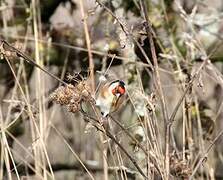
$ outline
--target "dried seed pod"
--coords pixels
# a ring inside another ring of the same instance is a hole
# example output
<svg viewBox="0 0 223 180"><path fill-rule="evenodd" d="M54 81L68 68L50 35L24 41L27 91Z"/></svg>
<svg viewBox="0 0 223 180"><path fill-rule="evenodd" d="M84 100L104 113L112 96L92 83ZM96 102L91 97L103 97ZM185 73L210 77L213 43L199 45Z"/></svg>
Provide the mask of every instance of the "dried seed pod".
<svg viewBox="0 0 223 180"><path fill-rule="evenodd" d="M68 112L69 111L74 113L80 110L80 105L77 103L71 103L67 105Z"/></svg>
<svg viewBox="0 0 223 180"><path fill-rule="evenodd" d="M85 89L89 92L91 92L91 90L90 86L86 83L85 84Z"/></svg>
<svg viewBox="0 0 223 180"><path fill-rule="evenodd" d="M67 85L64 89L64 93L69 96L72 96L75 90L75 87L72 85L71 84Z"/></svg>
<svg viewBox="0 0 223 180"><path fill-rule="evenodd" d="M91 97L91 93L89 85L83 80L84 81L79 81L76 86L69 84L66 86L62 86L55 90L53 94L51 95L51 99L57 103L61 104L62 105L66 105L67 109L71 112L74 113L80 110L81 106L80 104L82 100L84 102L89 101L93 102L94 99Z"/></svg>
<svg viewBox="0 0 223 180"><path fill-rule="evenodd" d="M56 103L60 103L60 98L62 97L58 96L62 93L63 90L63 87L61 87L57 88L54 92L54 93L51 94L50 98L52 101L56 101Z"/></svg>
<svg viewBox="0 0 223 180"><path fill-rule="evenodd" d="M90 94L85 88L82 92L82 96L85 98L87 98L91 95Z"/></svg>
<svg viewBox="0 0 223 180"><path fill-rule="evenodd" d="M62 105L66 105L69 104L70 101L73 96L74 92L74 86L70 85L72 86L69 85L65 87L63 86L62 86L56 89L52 95L51 94L51 99Z"/></svg>
<svg viewBox="0 0 223 180"><path fill-rule="evenodd" d="M83 81L80 81L76 86L76 87L78 91L82 91L85 87L85 85Z"/></svg>
<svg viewBox="0 0 223 180"><path fill-rule="evenodd" d="M66 105L69 104L69 100L70 101L68 97L66 95L65 97L63 93L59 94L58 94L57 98L57 102L62 105Z"/></svg>
<svg viewBox="0 0 223 180"><path fill-rule="evenodd" d="M74 101L72 102L76 102L80 101L80 95L78 93L74 93L72 97L71 102Z"/></svg>
<svg viewBox="0 0 223 180"><path fill-rule="evenodd" d="M50 96L51 97L49 97L51 101L56 101L57 97L57 95L54 91Z"/></svg>
<svg viewBox="0 0 223 180"><path fill-rule="evenodd" d="M188 164L185 160L181 159L180 159L175 155L171 155L170 160L171 164L170 162L170 171L173 176L184 179L188 179L188 178L191 174L191 169L188 165Z"/></svg>

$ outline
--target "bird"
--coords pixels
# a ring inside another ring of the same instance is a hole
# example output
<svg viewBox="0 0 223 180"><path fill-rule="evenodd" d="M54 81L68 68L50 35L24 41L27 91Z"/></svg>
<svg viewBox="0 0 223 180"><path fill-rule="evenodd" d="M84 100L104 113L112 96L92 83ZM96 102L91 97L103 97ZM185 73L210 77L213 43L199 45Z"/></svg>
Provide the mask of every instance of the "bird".
<svg viewBox="0 0 223 180"><path fill-rule="evenodd" d="M125 98L126 91L125 84L122 80L113 80L113 81L105 83L104 86L103 84L99 90L98 95L96 98L96 106L98 106L100 110L103 117L106 117L111 113L119 109L120 106Z"/></svg>

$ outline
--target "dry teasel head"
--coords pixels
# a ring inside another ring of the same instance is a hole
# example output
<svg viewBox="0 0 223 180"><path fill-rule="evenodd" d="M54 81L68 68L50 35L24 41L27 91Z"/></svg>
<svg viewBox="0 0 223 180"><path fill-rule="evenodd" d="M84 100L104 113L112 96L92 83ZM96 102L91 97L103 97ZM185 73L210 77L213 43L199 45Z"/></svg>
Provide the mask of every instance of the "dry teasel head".
<svg viewBox="0 0 223 180"><path fill-rule="evenodd" d="M192 172L192 171L188 164L186 160L180 159L175 155L177 154L172 154L170 158L170 170L171 174L178 178L187 179L188 179Z"/></svg>
<svg viewBox="0 0 223 180"><path fill-rule="evenodd" d="M87 81L86 80L82 80L84 81L80 81L79 84L78 82L76 86L77 90L84 100L88 101L88 100L92 99L91 94L91 90L89 85Z"/></svg>
<svg viewBox="0 0 223 180"><path fill-rule="evenodd" d="M80 100L80 95L77 93L75 93L72 97L71 102L74 101L72 102L76 102Z"/></svg>
<svg viewBox="0 0 223 180"><path fill-rule="evenodd" d="M71 84L69 84L65 86L61 86L52 93L50 98L51 98L52 101L54 101L59 104L64 105L67 107L68 111L75 113L81 109L81 103L84 102L93 102L94 100L91 94L90 88L87 82L87 80L80 80L76 81L75 85Z"/></svg>
<svg viewBox="0 0 223 180"><path fill-rule="evenodd" d="M85 89L85 82L82 81L80 82L76 85L77 90L81 92L82 91Z"/></svg>
<svg viewBox="0 0 223 180"><path fill-rule="evenodd" d="M77 103L73 102L75 103L69 103L67 106L67 110L70 112L74 113L80 110L80 105L81 104Z"/></svg>
<svg viewBox="0 0 223 180"><path fill-rule="evenodd" d="M70 84L66 86L61 86L54 91L51 95L50 98L53 102L54 101L59 104L63 105L67 105L69 104L72 97L73 97L75 93L74 89L75 91L75 87L72 85Z"/></svg>
<svg viewBox="0 0 223 180"><path fill-rule="evenodd" d="M82 92L83 97L88 97L90 94L85 88Z"/></svg>

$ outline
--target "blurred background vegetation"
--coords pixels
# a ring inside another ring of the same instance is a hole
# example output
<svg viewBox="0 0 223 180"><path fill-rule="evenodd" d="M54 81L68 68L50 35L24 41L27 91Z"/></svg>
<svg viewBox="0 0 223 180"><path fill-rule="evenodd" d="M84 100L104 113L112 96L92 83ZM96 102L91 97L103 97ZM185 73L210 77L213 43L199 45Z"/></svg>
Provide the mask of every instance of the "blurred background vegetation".
<svg viewBox="0 0 223 180"><path fill-rule="evenodd" d="M212 140L223 130L223 114L222 109L223 101L223 65L223 0L215 0L92 0L0 0L0 37L26 54L47 71L64 80L67 74L81 73L94 84L98 85L103 73L110 77L123 80L127 87L127 98L119 111L113 113L112 117L118 121L125 130L112 121L112 132L118 141L135 160L149 179L219 179L223 179L223 137L219 137L211 144ZM50 95L61 83L22 59L18 54L7 53L1 44L0 77L0 124L1 150L0 179L102 179L143 179L131 161L115 142L103 135L90 124L85 121L82 113L72 113L63 107L50 101ZM149 23L152 27L154 33L148 33L146 24L145 11L148 13ZM169 122L171 123L169 139L166 138ZM93 81L89 76L89 66L93 72ZM109 146L105 156L104 152L105 146ZM151 44L151 39L154 43L154 50ZM142 11L143 3L146 10ZM96 96L92 90L92 97ZM94 65L89 65L92 60ZM157 56L157 65L155 60Z"/></svg>

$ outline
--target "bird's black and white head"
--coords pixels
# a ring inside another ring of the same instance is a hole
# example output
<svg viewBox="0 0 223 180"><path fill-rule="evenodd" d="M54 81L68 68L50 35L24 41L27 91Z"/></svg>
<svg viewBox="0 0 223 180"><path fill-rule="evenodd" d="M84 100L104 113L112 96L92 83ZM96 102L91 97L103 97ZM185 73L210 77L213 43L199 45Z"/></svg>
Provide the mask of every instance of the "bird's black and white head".
<svg viewBox="0 0 223 180"><path fill-rule="evenodd" d="M109 89L112 94L117 97L119 97L125 94L126 90L125 87L125 83L121 80L118 80L111 82L109 86Z"/></svg>

